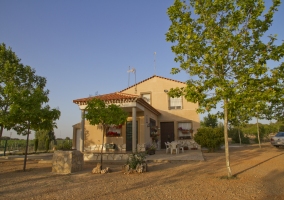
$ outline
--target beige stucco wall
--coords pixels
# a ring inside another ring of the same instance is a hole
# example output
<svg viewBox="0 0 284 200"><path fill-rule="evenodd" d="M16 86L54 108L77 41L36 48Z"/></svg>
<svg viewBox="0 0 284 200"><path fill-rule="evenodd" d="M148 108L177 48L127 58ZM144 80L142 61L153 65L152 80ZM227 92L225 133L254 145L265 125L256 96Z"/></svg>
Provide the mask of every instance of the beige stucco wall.
<svg viewBox="0 0 284 200"><path fill-rule="evenodd" d="M170 88L182 87L186 87L186 84L179 82L166 79L158 77L154 77L137 85L137 93L135 93L135 87L131 87L123 91L124 93L135 94L151 93L151 105L161 113L158 119L158 123L163 122L174 122L175 130L175 136L179 135L178 134L178 122L187 122L191 121L194 132L200 127L200 119L199 115L196 111L198 104L189 102L188 103L183 96L183 108L178 110L169 110L169 98L165 90L170 90Z"/></svg>
<svg viewBox="0 0 284 200"><path fill-rule="evenodd" d="M146 144L151 142L150 131L148 127L147 127L145 115L150 117L158 122L158 120L157 116L147 109L145 107L144 111L137 111L136 115L136 119L138 122L138 144ZM101 145L102 143L102 134L103 132L101 126L97 126L97 125L94 126L89 124L89 121L86 120L85 123L85 148L97 144ZM112 142L119 145L121 144L125 144L126 142L126 126L124 123L121 129L121 137L123 138L111 137L106 137L104 141L104 143L112 143ZM77 130L81 128L80 123L79 123L73 126L73 147L76 147L76 138ZM129 118L128 116L127 121L132 121L132 113L129 113ZM122 143L119 142L122 141Z"/></svg>
<svg viewBox="0 0 284 200"><path fill-rule="evenodd" d="M144 111L137 111L136 116L138 123L138 144L144 144L151 143L150 130L146 123L146 117L149 123L150 118L154 119L159 127L161 122L174 122L175 137L176 140L178 136L178 122L191 122L194 132L200 127L200 120L199 116L196 112L198 105L194 103L188 102L183 98L183 108L178 110L170 110L168 105L169 101L169 98L165 90L170 90L170 88L181 87L187 86L183 83L158 77L153 77L137 85L137 93L135 93L135 87L131 87L123 91L123 93L134 94L151 93L151 105L162 114L157 116L147 109L145 107ZM85 147L94 144L102 144L102 131L100 127L90 125L87 120L85 123L85 135L86 140L85 143ZM73 126L73 147L76 143L76 130L80 128L80 123ZM126 143L126 126L122 125L122 131L123 143ZM127 121L132 121L132 116L130 111ZM109 137L107 142L112 141ZM157 131L160 133L160 130Z"/></svg>

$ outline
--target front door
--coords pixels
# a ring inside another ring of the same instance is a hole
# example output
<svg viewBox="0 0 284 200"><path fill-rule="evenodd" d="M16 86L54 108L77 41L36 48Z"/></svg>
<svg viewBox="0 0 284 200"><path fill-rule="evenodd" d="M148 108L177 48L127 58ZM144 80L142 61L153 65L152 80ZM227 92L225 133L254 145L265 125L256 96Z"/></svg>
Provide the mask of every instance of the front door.
<svg viewBox="0 0 284 200"><path fill-rule="evenodd" d="M132 151L132 121L127 121L126 124L126 151ZM138 123L136 120L136 144L138 144Z"/></svg>
<svg viewBox="0 0 284 200"><path fill-rule="evenodd" d="M165 146L165 142L169 142L174 141L174 122L161 122L160 125L161 141L161 148L163 149L167 148Z"/></svg>

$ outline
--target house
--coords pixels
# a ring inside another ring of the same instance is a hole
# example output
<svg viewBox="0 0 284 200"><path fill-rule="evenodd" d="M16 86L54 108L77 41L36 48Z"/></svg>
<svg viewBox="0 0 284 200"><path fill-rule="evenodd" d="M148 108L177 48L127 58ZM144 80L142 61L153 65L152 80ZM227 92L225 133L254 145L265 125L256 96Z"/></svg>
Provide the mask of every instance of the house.
<svg viewBox="0 0 284 200"><path fill-rule="evenodd" d="M102 126L92 126L83 118L88 99L98 98L110 104L117 104L130 114L125 124L118 126L114 126L109 129L104 141L105 144L115 144L116 148L126 144L126 151L135 151L137 147L143 144L149 144L153 142L157 142L159 148L165 148L165 142L176 140L190 140L196 132L200 125L200 120L199 115L196 111L198 104L185 101L184 97L174 98L169 97L167 93L171 88L182 87L187 85L186 83L155 75L138 83L119 92L73 100L74 103L78 105L81 110L82 119L81 123L73 125L73 146L82 151L86 148L93 149L102 144ZM81 130L85 130L82 138Z"/></svg>

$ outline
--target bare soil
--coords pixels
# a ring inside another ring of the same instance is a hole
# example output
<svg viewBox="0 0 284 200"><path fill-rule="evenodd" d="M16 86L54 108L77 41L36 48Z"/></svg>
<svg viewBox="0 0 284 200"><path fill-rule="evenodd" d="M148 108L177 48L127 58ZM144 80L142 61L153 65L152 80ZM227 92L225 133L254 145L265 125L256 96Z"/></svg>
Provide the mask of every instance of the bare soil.
<svg viewBox="0 0 284 200"><path fill-rule="evenodd" d="M165 163L148 163L148 172L141 174L133 174L125 175L121 170L121 164L104 164L103 168L110 167L113 171L108 174L92 174L91 171L96 165L96 163L85 163L84 170L72 174L66 175L55 174L51 172L51 164L28 160L27 163L27 170L23 173L23 161L13 161L0 159L0 199L69 199L120 199L180 199L184 200L191 199L255 199L259 200L276 199L284 199L284 148L276 148L265 142L260 149L257 145L247 145L240 147L230 147L230 165L234 178L227 180L227 173L224 150L220 150L213 153L203 153L205 161L196 161Z"/></svg>

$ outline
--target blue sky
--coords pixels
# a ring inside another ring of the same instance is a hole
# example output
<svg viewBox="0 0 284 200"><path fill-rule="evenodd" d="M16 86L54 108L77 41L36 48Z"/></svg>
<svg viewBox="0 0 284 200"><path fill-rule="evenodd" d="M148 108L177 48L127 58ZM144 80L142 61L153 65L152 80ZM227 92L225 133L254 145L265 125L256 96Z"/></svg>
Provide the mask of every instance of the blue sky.
<svg viewBox="0 0 284 200"><path fill-rule="evenodd" d="M61 114L60 120L57 121L58 127L55 131L57 137L72 137L72 126L80 121L80 111L78 107L72 100L89 96L97 93L104 94L119 91L128 87L128 69L133 67L137 70L136 77L137 83L155 74L161 76L185 82L190 76L183 72L177 75L170 75L171 67L179 67L174 61L174 55L171 51L171 43L166 42L165 34L170 26L170 22L166 13L168 7L173 4L173 0L146 0L142 1L134 0L85 0L81 1L73 0L51 0L47 1L33 0L0 0L0 41L11 47L24 64L36 69L36 74L47 78L47 87L50 91L48 104L52 107L59 107ZM275 16L273 25L269 32L273 34L278 33L278 38L283 41L283 26L284 8L282 4ZM130 77L130 85L134 84L134 76L133 73ZM156 71L154 67L154 52L156 52ZM9 136L11 131L4 131L4 135ZM14 132L11 137L17 137Z"/></svg>

